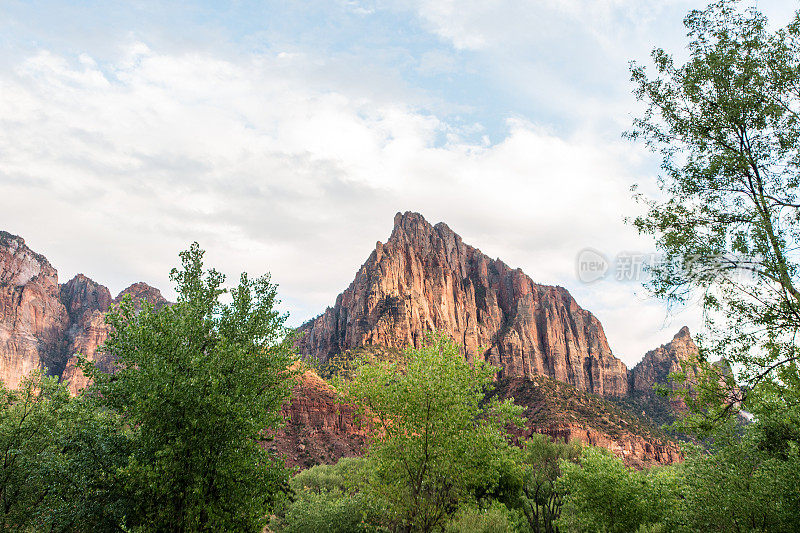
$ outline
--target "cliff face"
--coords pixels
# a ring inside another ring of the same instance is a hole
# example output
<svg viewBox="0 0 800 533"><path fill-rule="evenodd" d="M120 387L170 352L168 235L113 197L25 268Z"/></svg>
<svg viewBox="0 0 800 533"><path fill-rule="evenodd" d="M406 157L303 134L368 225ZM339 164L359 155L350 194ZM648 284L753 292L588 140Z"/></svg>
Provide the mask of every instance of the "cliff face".
<svg viewBox="0 0 800 533"><path fill-rule="evenodd" d="M348 349L370 344L399 348L421 345L427 332L442 332L464 346L467 357L477 353L502 368L501 377L527 377L545 375L597 394L612 396L625 395L629 386L626 366L612 354L600 323L591 313L581 308L564 288L536 284L519 269L512 269L499 260L494 260L468 245L443 222L432 227L419 213L396 214L394 230L385 245L379 242L350 285L322 315L301 327L300 352L322 360Z"/></svg>
<svg viewBox="0 0 800 533"><path fill-rule="evenodd" d="M59 286L57 272L44 257L30 250L23 239L5 232L0 232L0 379L8 388L16 388L23 377L35 370L42 370L67 382L70 391L75 394L89 383L76 364L76 353L82 354L105 370L111 370L112 362L104 359L98 348L107 338L109 330L104 320L105 314L113 303L120 301L125 294L131 294L137 307L142 300L147 300L157 309L167 303L158 290L144 283L136 283L124 290L113 301L108 288L81 274Z"/></svg>
<svg viewBox="0 0 800 533"><path fill-rule="evenodd" d="M642 360L630 372L630 388L632 393L652 393L654 384L669 384L669 374L675 372L682 372L681 363L698 354L698 349L692 339L688 327L683 327L673 338L670 342L646 353Z"/></svg>
<svg viewBox="0 0 800 533"><path fill-rule="evenodd" d="M351 407L338 401L336 391L313 371L309 370L299 375L289 403L283 406L282 412L286 425L277 431L272 442L265 444L285 457L287 465L305 468L319 464L331 464L343 457L360 456L366 450L366 436Z"/></svg>
<svg viewBox="0 0 800 533"><path fill-rule="evenodd" d="M69 357L61 377L67 383L71 393L76 394L90 382L76 365L78 359L76 354L81 354L91 361L96 361L103 370L110 370L110 366L98 349L107 338L109 331L104 319L105 314L112 304L111 294L106 287L95 282L81 273L61 287L61 299L68 311L71 325L67 332L68 353Z"/></svg>
<svg viewBox="0 0 800 533"><path fill-rule="evenodd" d="M7 387L16 388L23 377L36 369L47 367L54 373L60 372L64 366L65 333L69 325L69 317L66 309L60 301L57 272L44 257L30 250L23 239L5 232L0 232L0 378Z"/></svg>

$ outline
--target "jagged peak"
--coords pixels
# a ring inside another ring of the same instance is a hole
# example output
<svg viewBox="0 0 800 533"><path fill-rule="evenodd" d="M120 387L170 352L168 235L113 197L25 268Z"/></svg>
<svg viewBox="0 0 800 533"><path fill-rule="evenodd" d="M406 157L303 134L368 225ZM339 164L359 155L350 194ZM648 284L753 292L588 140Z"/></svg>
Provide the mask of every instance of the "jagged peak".
<svg viewBox="0 0 800 533"><path fill-rule="evenodd" d="M688 327L684 325L678 332L674 335L673 340L682 338L687 339L692 339L690 331Z"/></svg>
<svg viewBox="0 0 800 533"><path fill-rule="evenodd" d="M24 285L41 274L51 278L53 282L57 283L57 272L44 256L30 249L23 238L5 231L0 230L0 284L9 284L17 286Z"/></svg>
<svg viewBox="0 0 800 533"><path fill-rule="evenodd" d="M130 294L134 301L145 300L152 304L155 309L158 309L167 304L168 302L163 296L160 290L144 282L138 282L131 285L119 293L117 297L114 299L114 303L120 303L125 295Z"/></svg>
<svg viewBox="0 0 800 533"><path fill-rule="evenodd" d="M97 311L105 312L110 306L112 302L111 296L108 288L83 274L79 273L65 283L60 285L60 299L62 303L67 309L72 319L83 313Z"/></svg>

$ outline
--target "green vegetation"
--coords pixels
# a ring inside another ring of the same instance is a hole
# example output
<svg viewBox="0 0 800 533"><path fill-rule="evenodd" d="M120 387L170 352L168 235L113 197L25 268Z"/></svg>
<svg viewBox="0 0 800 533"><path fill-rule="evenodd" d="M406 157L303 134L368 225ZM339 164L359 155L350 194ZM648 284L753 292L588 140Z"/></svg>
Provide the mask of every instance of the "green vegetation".
<svg viewBox="0 0 800 533"><path fill-rule="evenodd" d="M80 365L94 383L75 399L55 379L33 373L14 392L0 385L0 529L7 531L264 531L301 532L585 532L800 531L800 372L796 338L800 330L797 251L800 237L800 14L790 26L771 32L761 14L722 0L685 18L690 38L688 63L679 67L662 49L653 53L657 73L652 79L642 65L631 66L637 95L648 107L629 135L663 154L662 199L646 200L648 212L633 222L643 233L653 235L665 259L653 268L653 294L676 303L700 294L710 325L695 371L672 376L690 412L675 426L696 436L681 464L636 471L605 450L533 436L515 443L507 430L522 423L522 409L499 394L502 386L529 407L530 422L588 423L615 438L625 427L641 434L662 435L615 404L541 377L521 386L493 380L497 369L479 359L468 363L459 347L439 336L422 348L403 351L356 350L330 362L321 370L334 379L343 400L358 409L371 440L366 455L312 468L292 476L262 442L281 422L280 407L288 400L291 341L269 277L251 280L244 274L224 305L221 273L203 270L203 253L196 244L181 254L182 268L172 271L179 301L156 312L146 304L138 311L129 299L108 314L112 332L102 349L115 360L116 372L106 375L84 359ZM712 353L732 363L735 374L706 360ZM739 424L740 411L748 411L751 423Z"/></svg>
<svg viewBox="0 0 800 533"><path fill-rule="evenodd" d="M486 400L486 392L497 370L484 362L468 363L454 344L438 336L428 347L406 350L404 358L394 362L372 361L359 367L351 380L341 380L338 385L345 400L361 407L364 420L373 428L369 452L369 494L386 503L391 514L402 527L426 532L438 530L461 504L472 500L477 492L497 489L504 458L512 452L502 429L508 423L521 423L519 416L521 409L510 401Z"/></svg>
<svg viewBox="0 0 800 533"><path fill-rule="evenodd" d="M109 375L88 366L84 367L95 382L90 393L96 396L99 406L122 417L130 428L129 437L133 452L116 472L130 497L130 515L147 528L172 531L233 529L242 531L259 530L276 494L286 480L286 472L259 443L265 429L278 426L281 406L290 393L286 377L291 351L283 325L286 318L274 310L276 290L267 277L251 280L243 273L237 288L230 290L231 304L221 305L223 276L214 270L203 272L202 252L196 244L181 254L182 269L171 272L179 297L177 303L156 312L146 305L138 313L129 300L107 315L112 331L103 349L116 360L117 371Z"/></svg>
<svg viewBox="0 0 800 533"><path fill-rule="evenodd" d="M278 426L281 405L289 398L287 367L291 361L289 339L283 325L286 317L275 312L276 292L268 277L250 280L243 274L227 305L220 304L224 276L213 270L203 272L202 252L196 244L181 254L182 269L171 272L179 295L178 302L157 312L145 304L138 312L129 299L110 312L107 319L113 329L103 349L115 358L117 370L106 375L84 360L81 367L95 381L83 394L71 400L65 385L35 374L24 381L17 391L0 390L0 522L4 531L261 531L279 495L287 491L288 470L260 444L266 430Z"/></svg>

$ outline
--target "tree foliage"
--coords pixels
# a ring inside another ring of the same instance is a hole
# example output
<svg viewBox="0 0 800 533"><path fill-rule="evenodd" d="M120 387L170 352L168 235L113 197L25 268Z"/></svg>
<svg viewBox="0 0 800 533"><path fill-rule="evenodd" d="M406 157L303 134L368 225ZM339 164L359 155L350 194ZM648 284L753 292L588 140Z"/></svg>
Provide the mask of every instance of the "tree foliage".
<svg viewBox="0 0 800 533"><path fill-rule="evenodd" d="M702 10L691 11L685 20L689 38L689 61L679 66L663 48L652 51L656 74L651 77L645 67L633 62L631 71L637 98L648 106L627 134L631 139L640 139L662 155L661 199L639 198L647 204L648 212L633 221L640 232L654 236L664 260L653 267L651 287L657 296L680 303L699 293L711 330L704 348L734 363L743 379L751 388L764 381L795 395L799 389L797 335L800 328L800 295L798 274L800 149L800 17L778 31L770 31L765 17L755 9L740 10L736 2L721 0Z"/></svg>
<svg viewBox="0 0 800 533"><path fill-rule="evenodd" d="M90 392L103 408L121 417L128 424L131 453L118 473L129 499L130 515L126 517L126 526L156 531L185 531L218 530L259 531L266 521L274 496L286 481L285 469L261 444L266 429L276 427L280 420L280 407L288 398L287 368L291 361L291 348L283 325L286 317L275 310L276 288L267 276L252 280L242 273L238 287L230 290L230 303L222 304L224 276L214 270L203 271L202 252L196 244L181 254L182 268L171 271L179 301L156 312L146 303L138 312L128 299L106 317L113 330L102 349L115 361L117 371L108 375L84 363L85 370L95 382Z"/></svg>
<svg viewBox="0 0 800 533"><path fill-rule="evenodd" d="M557 531L557 522L561 514L565 494L562 487L557 484L562 472L561 467L563 461L576 462L581 453L581 444L555 441L544 435L534 434L525 444L522 460L524 472L522 491L521 507L534 533L553 533Z"/></svg>
<svg viewBox="0 0 800 533"><path fill-rule="evenodd" d="M440 528L462 503L475 499L475 491L499 481L499 465L509 448L502 429L509 423L520 423L521 409L510 401L486 400L486 394L497 369L481 361L467 362L457 346L441 337L436 337L425 347L406 351L403 358L394 362L374 360L358 367L351 380L338 382L345 400L361 407L365 421L373 428L368 455L371 469L368 489L385 502L398 524L415 531L431 531Z"/></svg>

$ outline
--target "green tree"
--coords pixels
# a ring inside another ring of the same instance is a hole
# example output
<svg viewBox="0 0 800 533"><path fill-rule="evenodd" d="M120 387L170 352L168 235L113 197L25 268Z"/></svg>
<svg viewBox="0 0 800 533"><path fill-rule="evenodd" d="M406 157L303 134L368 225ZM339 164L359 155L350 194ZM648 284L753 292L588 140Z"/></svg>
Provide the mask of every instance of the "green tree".
<svg viewBox="0 0 800 533"><path fill-rule="evenodd" d="M95 382L89 390L100 406L121 417L128 426L131 452L125 464L117 472L118 483L123 483L130 507L124 526L150 531L197 531L212 530L261 531L275 497L286 483L286 469L260 444L265 432L281 422L280 409L290 393L287 370L292 359L290 340L284 327L286 316L275 311L276 289L267 275L252 281L242 273L238 287L230 290L230 303L222 304L224 276L214 270L203 271L202 252L196 243L180 254L183 267L170 273L178 294L178 302L157 312L145 304L138 312L129 299L107 315L112 332L102 349L116 361L116 372L107 375L84 361L83 368Z"/></svg>
<svg viewBox="0 0 800 533"><path fill-rule="evenodd" d="M576 462L581 453L580 443L553 442L548 436L534 434L525 444L522 461L524 470L521 506L532 530L536 533L544 532L551 533L558 531L556 523L560 516L563 504L564 493L557 484L562 472L561 467L562 461Z"/></svg>
<svg viewBox="0 0 800 533"><path fill-rule="evenodd" d="M67 407L69 395L65 387L59 386L56 378L44 377L39 373L35 373L22 380L18 389L13 391L0 384L0 529L7 531L27 531L35 523L42 505L50 494L46 476L37 460L56 453L55 436L59 428L59 412Z"/></svg>
<svg viewBox="0 0 800 533"><path fill-rule="evenodd" d="M96 409L92 402L82 398L71 399L65 384L59 384L57 378L44 376L38 371L22 379L18 389L12 391L0 386L0 526L3 531L70 531L74 530L115 531L120 518L126 512L121 494L104 477L122 463L125 457L125 440L121 433L122 425L110 414Z"/></svg>
<svg viewBox="0 0 800 533"><path fill-rule="evenodd" d="M386 510L381 507L382 502L373 500L363 489L366 475L366 460L362 458L342 458L334 465L318 465L300 472L291 479L292 500L283 514L283 520L276 526L279 531L304 533L317 532L331 532L352 533L366 531L386 531L382 526L386 521Z"/></svg>
<svg viewBox="0 0 800 533"><path fill-rule="evenodd" d="M441 528L461 505L474 500L476 489L498 482L500 465L509 448L503 429L509 423L520 423L521 408L509 401L487 400L486 395L497 369L482 361L468 363L455 345L441 337L436 337L430 344L420 349L409 349L400 360L388 361L374 360L358 367L349 381L342 380L337 384L345 400L361 408L366 422L372 429L368 458L371 470L367 489L384 501L402 529L426 532Z"/></svg>
<svg viewBox="0 0 800 533"><path fill-rule="evenodd" d="M644 140L650 148L662 154L661 199L639 198L647 204L648 212L633 221L640 232L654 236L664 260L652 269L652 291L669 302L682 302L699 294L709 326L709 334L701 345L705 353L713 353L733 363L746 387L740 390L730 379L707 379L705 383L718 391L708 395L711 420L730 413L745 392L761 385L780 389L782 397L800 398L797 340L800 329L800 298L798 262L800 223L800 120L800 14L788 26L770 32L766 18L755 9L739 10L736 2L721 0L702 10L691 11L684 20L690 37L688 62L679 66L664 49L654 49L655 76L639 64L631 63L636 97L647 105L645 113L635 120L629 138Z"/></svg>
<svg viewBox="0 0 800 533"><path fill-rule="evenodd" d="M569 532L581 532L592 531L614 533L625 533L640 530L679 530L680 511L683 492L682 478L670 467L648 471L639 472L624 465L620 459L611 455L606 449L588 447L583 450L579 462L562 461L563 476L559 480L556 488L566 494L563 513L558 521L559 528Z"/></svg>

